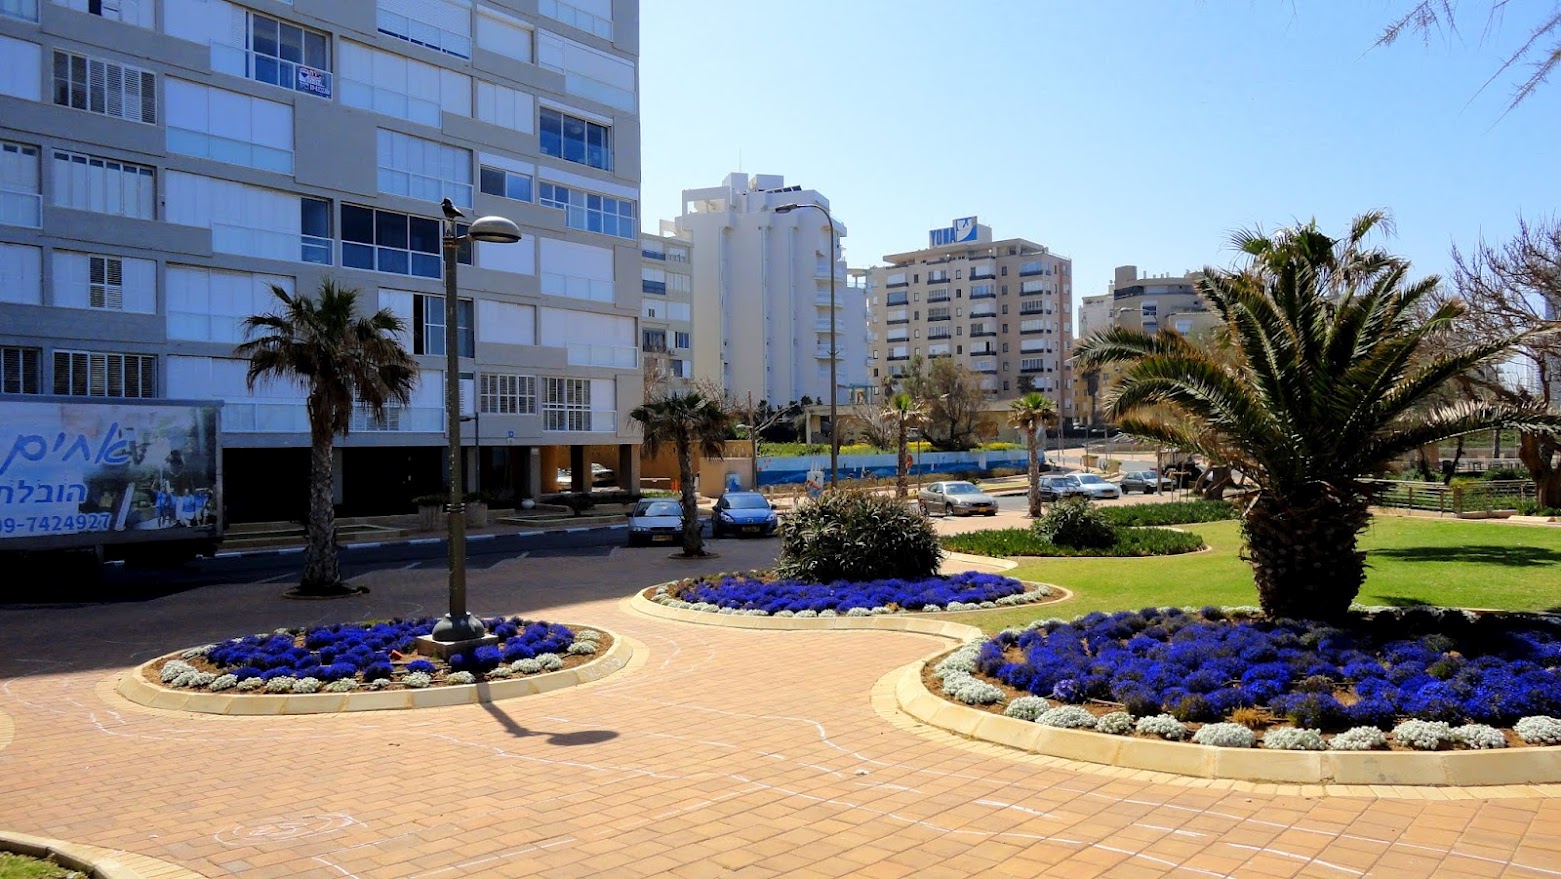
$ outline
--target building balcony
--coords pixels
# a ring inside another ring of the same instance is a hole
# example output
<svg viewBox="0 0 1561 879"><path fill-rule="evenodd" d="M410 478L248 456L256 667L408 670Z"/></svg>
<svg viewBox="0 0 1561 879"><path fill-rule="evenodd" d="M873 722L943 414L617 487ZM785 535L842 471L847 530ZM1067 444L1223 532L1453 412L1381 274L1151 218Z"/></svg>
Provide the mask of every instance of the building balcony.
<svg viewBox="0 0 1561 879"><path fill-rule="evenodd" d="M908 355L903 355L899 356L890 356L885 359L889 362L899 362L908 361L911 357Z"/></svg>
<svg viewBox="0 0 1561 879"><path fill-rule="evenodd" d="M895 319L887 320L886 324L891 326L896 325L901 325L908 324L910 320L902 318L903 319Z"/></svg>
<svg viewBox="0 0 1561 879"><path fill-rule="evenodd" d="M972 300L989 299L995 299L997 295L995 291L989 292L976 292L972 291L968 298Z"/></svg>
<svg viewBox="0 0 1561 879"><path fill-rule="evenodd" d="M928 322L933 322L948 321L952 319L949 315L934 316L929 314L927 318L926 318Z"/></svg>
<svg viewBox="0 0 1561 879"><path fill-rule="evenodd" d="M647 294L661 295L664 296L667 294L667 287L666 283L647 280L642 280L642 291Z"/></svg>
<svg viewBox="0 0 1561 879"><path fill-rule="evenodd" d="M995 337L998 335L996 331L977 331L973 329L967 334L971 338Z"/></svg>
<svg viewBox="0 0 1561 879"><path fill-rule="evenodd" d="M832 323L829 319L815 320L815 332L829 332L832 330L837 333L845 331L845 325L840 321L835 321Z"/></svg>
<svg viewBox="0 0 1561 879"><path fill-rule="evenodd" d="M839 308L843 307L843 303L840 301L840 297L837 295L833 304L831 302L831 297L829 292L827 290L816 293L815 302L816 306Z"/></svg>
<svg viewBox="0 0 1561 879"><path fill-rule="evenodd" d="M816 349L814 357L818 359L828 360L832 358L828 347L821 347ZM843 360L841 354L837 350L833 359L838 361Z"/></svg>
<svg viewBox="0 0 1561 879"><path fill-rule="evenodd" d="M664 261L666 260L666 254L663 252L656 252L642 249L642 257L649 259Z"/></svg>
<svg viewBox="0 0 1561 879"><path fill-rule="evenodd" d="M994 279L997 277L995 273L990 273L977 274L973 272L970 276L969 280L974 281Z"/></svg>
<svg viewBox="0 0 1561 879"><path fill-rule="evenodd" d="M641 346L641 351L648 354L666 354L669 350L667 344L663 343L658 345L654 344Z"/></svg>
<svg viewBox="0 0 1561 879"><path fill-rule="evenodd" d="M1022 271L1018 272L1020 277L1028 277L1047 274L1044 269L1034 269L1036 270Z"/></svg>
<svg viewBox="0 0 1561 879"><path fill-rule="evenodd" d="M224 432L241 433L292 433L307 434L310 429L307 409L296 401L254 402L238 400L224 402L222 424ZM444 432L445 412L444 407L388 407L382 417L377 418L367 409L354 409L350 428L355 432L413 432L440 433Z"/></svg>
<svg viewBox="0 0 1561 879"><path fill-rule="evenodd" d="M887 307L907 306L909 301L907 294L902 293L898 294L892 294L887 298L886 303Z"/></svg>
<svg viewBox="0 0 1561 879"><path fill-rule="evenodd" d="M905 288L909 286L909 282L903 282L887 283L885 286L890 289Z"/></svg>

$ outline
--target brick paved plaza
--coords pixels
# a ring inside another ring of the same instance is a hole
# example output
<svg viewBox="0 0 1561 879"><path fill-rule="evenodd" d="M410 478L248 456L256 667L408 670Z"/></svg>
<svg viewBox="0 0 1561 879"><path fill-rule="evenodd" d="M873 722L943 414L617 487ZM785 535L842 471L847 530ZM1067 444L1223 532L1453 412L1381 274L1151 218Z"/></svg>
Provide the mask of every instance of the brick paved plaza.
<svg viewBox="0 0 1561 879"><path fill-rule="evenodd" d="M0 745L0 822L0 829L122 850L176 865L166 876L445 879L472 876L837 876L1540 877L1561 875L1561 789L1355 791L1155 782L1138 773L1060 763L957 740L898 718L873 685L889 671L946 643L927 636L885 632L751 632L649 619L623 608L622 599L638 587L694 572L751 568L769 563L775 542L719 543L720 560L694 564L669 560L661 550L619 550L608 556L521 558L471 572L473 609L606 627L645 648L628 668L594 684L541 696L459 708L276 718L237 718L157 711L130 704L110 691L115 675L170 650L279 626L443 611L444 573L436 566L366 575L373 594L339 603L285 602L280 582L212 586L149 601L70 608L0 608Z"/></svg>

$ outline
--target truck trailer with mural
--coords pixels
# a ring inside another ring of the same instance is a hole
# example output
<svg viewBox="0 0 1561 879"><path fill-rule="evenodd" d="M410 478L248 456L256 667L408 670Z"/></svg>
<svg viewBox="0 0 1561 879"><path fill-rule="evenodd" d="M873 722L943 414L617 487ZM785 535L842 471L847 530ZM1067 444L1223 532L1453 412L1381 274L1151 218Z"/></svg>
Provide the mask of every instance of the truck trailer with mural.
<svg viewBox="0 0 1561 879"><path fill-rule="evenodd" d="M223 532L220 460L220 402L192 401L0 396L0 564L10 554L89 553L101 561L175 563L215 553Z"/></svg>

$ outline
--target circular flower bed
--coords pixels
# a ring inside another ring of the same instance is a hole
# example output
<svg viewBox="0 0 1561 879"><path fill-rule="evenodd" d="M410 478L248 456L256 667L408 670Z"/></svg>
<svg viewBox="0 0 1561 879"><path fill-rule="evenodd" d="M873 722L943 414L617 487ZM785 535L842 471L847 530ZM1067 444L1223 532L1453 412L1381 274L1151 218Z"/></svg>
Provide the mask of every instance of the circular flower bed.
<svg viewBox="0 0 1561 879"><path fill-rule="evenodd" d="M972 705L1007 706L1011 715L1055 724L1062 717L1048 700L1075 707L1098 719L1087 725L1077 709L1065 715L1068 726L1127 733L1126 724L1102 719L1122 710L1138 720L1130 729L1140 734L1232 747L1357 750L1391 747L1427 750L1561 743L1561 626L1554 618L1420 609L1356 613L1347 625L1263 619L1255 609L1149 609L1038 622L959 649L931 671L949 697ZM1238 733L1231 725L1264 732L1261 740Z"/></svg>
<svg viewBox="0 0 1561 879"><path fill-rule="evenodd" d="M860 582L811 583L782 579L755 571L749 574L719 574L660 585L648 594L653 601L672 607L717 613L786 618L857 617L913 611L938 612L1014 606L1042 600L1052 594L1048 587L990 574L972 572L917 580L889 579Z"/></svg>
<svg viewBox="0 0 1561 879"><path fill-rule="evenodd" d="M466 684L558 670L585 661L604 648L602 634L588 629L574 630L559 624L511 618L485 620L489 633L498 636L500 642L451 655L448 660L415 656L416 638L430 633L437 619L427 618L324 626L305 629L281 629L190 649L149 669L147 674L168 687L222 692L282 694L335 693L364 689L421 688L444 684Z"/></svg>

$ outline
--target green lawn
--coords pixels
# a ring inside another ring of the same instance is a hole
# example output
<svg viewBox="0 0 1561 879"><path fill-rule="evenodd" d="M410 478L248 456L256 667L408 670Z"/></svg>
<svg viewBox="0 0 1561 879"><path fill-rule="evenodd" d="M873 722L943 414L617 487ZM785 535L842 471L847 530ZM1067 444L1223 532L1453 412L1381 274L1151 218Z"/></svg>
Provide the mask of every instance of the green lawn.
<svg viewBox="0 0 1561 879"><path fill-rule="evenodd" d="M1364 604L1389 605L1429 604L1467 607L1561 611L1561 528L1531 527L1472 521L1378 516L1361 541L1368 554L1368 576L1358 600ZM1203 536L1212 551L1182 556L1124 559L1024 559L1010 575L1020 579L1060 584L1075 593L1073 600L1044 606L948 616L993 632L1041 617L1067 617L1095 610L1111 611L1149 606L1257 605L1249 567L1237 555L1240 543L1237 521L1178 526Z"/></svg>

